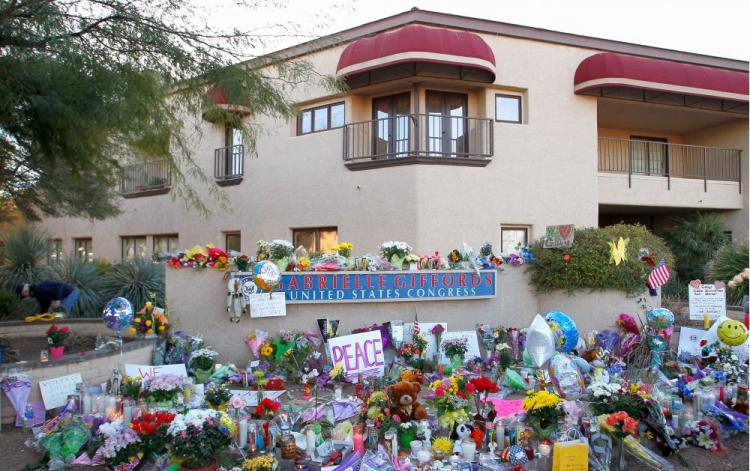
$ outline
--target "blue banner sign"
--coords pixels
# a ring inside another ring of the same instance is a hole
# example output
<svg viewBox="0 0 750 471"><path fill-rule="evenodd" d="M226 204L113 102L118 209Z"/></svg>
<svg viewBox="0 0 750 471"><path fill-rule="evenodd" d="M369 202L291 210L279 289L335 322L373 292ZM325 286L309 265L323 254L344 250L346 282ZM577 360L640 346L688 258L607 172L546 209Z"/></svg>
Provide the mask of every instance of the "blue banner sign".
<svg viewBox="0 0 750 471"><path fill-rule="evenodd" d="M321 303L340 302L344 303L457 300L489 298L496 296L496 270L466 271L403 271L381 272L283 272L281 284L277 291L284 291L286 303ZM252 279L252 275L248 273L240 273L235 275L243 280L243 293L248 293L249 283Z"/></svg>

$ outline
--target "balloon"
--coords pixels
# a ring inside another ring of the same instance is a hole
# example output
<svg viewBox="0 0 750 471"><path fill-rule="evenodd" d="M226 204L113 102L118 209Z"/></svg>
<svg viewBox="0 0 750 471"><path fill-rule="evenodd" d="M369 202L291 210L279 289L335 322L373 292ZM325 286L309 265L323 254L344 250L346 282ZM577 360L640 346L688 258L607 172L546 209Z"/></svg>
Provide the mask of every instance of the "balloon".
<svg viewBox="0 0 750 471"><path fill-rule="evenodd" d="M524 391L528 390L528 388L519 374L515 370L508 368L505 373L505 377L502 383L512 388L520 391Z"/></svg>
<svg viewBox="0 0 750 471"><path fill-rule="evenodd" d="M570 353L577 345L579 337L578 329L574 321L565 313L558 311L551 311L544 318L555 336L556 350L566 353Z"/></svg>
<svg viewBox="0 0 750 471"><path fill-rule="evenodd" d="M617 333L610 330L604 330L596 334L596 341L599 346L611 352L613 352L619 340L619 336Z"/></svg>
<svg viewBox="0 0 750 471"><path fill-rule="evenodd" d="M549 326L541 316L537 314L527 331L526 349L534 364L538 368L545 364L552 356L555 351L555 341L553 333Z"/></svg>
<svg viewBox="0 0 750 471"><path fill-rule="evenodd" d="M274 290L279 285L281 278L281 274L278 267L272 262L266 260L259 262L255 265L254 274L254 281L257 286L265 291L270 292Z"/></svg>
<svg viewBox="0 0 750 471"><path fill-rule="evenodd" d="M635 320L631 315L624 313L619 313L617 324L625 330L636 335L640 335L640 330Z"/></svg>
<svg viewBox="0 0 750 471"><path fill-rule="evenodd" d="M560 395L565 399L576 400L584 393L585 385L582 376L575 363L567 354L557 352L551 359L549 369L551 378L555 387Z"/></svg>
<svg viewBox="0 0 750 471"><path fill-rule="evenodd" d="M722 342L730 346L738 346L744 344L748 337L748 331L744 324L739 321L731 319L727 319L720 323L717 330L717 336Z"/></svg>
<svg viewBox="0 0 750 471"><path fill-rule="evenodd" d="M123 297L117 297L110 300L106 305L103 312L103 319L107 327L114 331L119 332L129 327L134 317L134 311L130 301Z"/></svg>
<svg viewBox="0 0 750 471"><path fill-rule="evenodd" d="M673 325L675 320L675 316L670 310L663 308L657 308L647 313L646 341L651 351L652 359L651 366L661 366L661 358L660 353L669 349L669 344L673 331Z"/></svg>
<svg viewBox="0 0 750 471"><path fill-rule="evenodd" d="M651 311L647 314L647 322L648 326L657 329L663 329L672 327L675 321L675 317L673 313L669 310L665 308L658 308Z"/></svg>

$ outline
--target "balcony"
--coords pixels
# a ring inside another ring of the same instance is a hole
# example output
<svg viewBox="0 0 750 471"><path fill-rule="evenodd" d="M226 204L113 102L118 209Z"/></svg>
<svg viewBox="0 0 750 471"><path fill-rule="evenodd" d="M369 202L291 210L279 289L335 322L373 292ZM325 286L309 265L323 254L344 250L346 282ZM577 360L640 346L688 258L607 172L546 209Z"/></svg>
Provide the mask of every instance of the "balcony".
<svg viewBox="0 0 750 471"><path fill-rule="evenodd" d="M656 140L645 140L604 137L598 137L598 161L600 204L684 207L714 209L738 209L742 207L741 188L741 150L715 147L667 143Z"/></svg>
<svg viewBox="0 0 750 471"><path fill-rule="evenodd" d="M215 149L214 162L214 177L218 185L223 186L231 186L241 183L244 173L244 144L229 146Z"/></svg>
<svg viewBox="0 0 750 471"><path fill-rule="evenodd" d="M125 167L121 170L120 183L120 194L125 198L131 198L156 195L168 193L172 184L171 161L164 159L130 165Z"/></svg>
<svg viewBox="0 0 750 471"><path fill-rule="evenodd" d="M493 119L428 114L408 114L348 124L344 126L343 141L343 158L347 167L351 170L358 170L397 165L422 164L475 166L487 166L493 157Z"/></svg>

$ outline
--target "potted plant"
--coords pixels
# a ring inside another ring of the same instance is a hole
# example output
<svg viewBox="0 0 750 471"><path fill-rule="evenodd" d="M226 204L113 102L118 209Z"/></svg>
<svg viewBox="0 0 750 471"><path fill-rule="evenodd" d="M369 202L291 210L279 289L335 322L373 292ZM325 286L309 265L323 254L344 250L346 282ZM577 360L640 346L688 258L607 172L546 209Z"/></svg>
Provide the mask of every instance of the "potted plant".
<svg viewBox="0 0 750 471"><path fill-rule="evenodd" d="M97 453L101 453L105 463L109 469L132 469L140 463L140 459L142 455L142 444L138 434L132 429L128 428L124 428L120 430L114 430L107 437Z"/></svg>
<svg viewBox="0 0 750 471"><path fill-rule="evenodd" d="M176 415L163 411L147 413L138 418L132 420L130 426L134 432L138 434L142 444L144 459L150 459L156 461L163 461L167 450L168 437L166 432L169 426L174 419Z"/></svg>
<svg viewBox="0 0 750 471"><path fill-rule="evenodd" d="M218 352L210 348L202 348L195 351L191 354L189 363L198 384L205 384L208 379L212 374L215 361L215 358L218 357Z"/></svg>
<svg viewBox="0 0 750 471"><path fill-rule="evenodd" d="M557 429L558 419L566 415L560 405L564 402L562 398L556 394L542 390L535 393L530 391L524 399L522 406L527 412L525 420L534 430L538 440L550 439L552 435Z"/></svg>
<svg viewBox="0 0 750 471"><path fill-rule="evenodd" d="M184 414L177 414L167 430L171 454L182 459L181 470L204 471L215 471L217 467L216 455L219 451L228 447L234 432L234 425L228 414L208 409L193 409Z"/></svg>
<svg viewBox="0 0 750 471"><path fill-rule="evenodd" d="M53 360L58 360L62 358L64 354L64 343L71 333L69 327L65 326L59 328L53 323L46 332L50 355Z"/></svg>
<svg viewBox="0 0 750 471"><path fill-rule="evenodd" d="M379 247L382 257L393 265L395 269L402 269L404 260L411 252L412 248L407 243L400 241L387 241L382 243Z"/></svg>
<svg viewBox="0 0 750 471"><path fill-rule="evenodd" d="M464 337L448 338L443 342L442 347L446 357L451 360L452 366L454 370L460 367L464 361L464 357L468 349L468 339Z"/></svg>
<svg viewBox="0 0 750 471"><path fill-rule="evenodd" d="M286 271L289 265L289 261L294 251L294 247L292 243L286 240L277 239L271 241L269 250L270 260L277 265L280 271Z"/></svg>
<svg viewBox="0 0 750 471"><path fill-rule="evenodd" d="M172 374L163 374L149 379L145 387L145 396L147 401L159 407L171 407L181 392L185 384L185 379L179 376Z"/></svg>
<svg viewBox="0 0 750 471"><path fill-rule="evenodd" d="M205 399L206 401L212 409L225 412L228 404L233 395L225 384L218 385L213 384L205 391Z"/></svg>

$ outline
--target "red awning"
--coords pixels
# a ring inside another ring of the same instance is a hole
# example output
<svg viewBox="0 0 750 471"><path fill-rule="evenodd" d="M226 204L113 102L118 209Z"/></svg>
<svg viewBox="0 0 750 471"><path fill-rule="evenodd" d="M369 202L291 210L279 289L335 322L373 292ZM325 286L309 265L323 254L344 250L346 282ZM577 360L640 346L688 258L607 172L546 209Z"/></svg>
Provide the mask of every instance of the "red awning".
<svg viewBox="0 0 750 471"><path fill-rule="evenodd" d="M575 73L574 86L575 93L583 93L606 87L619 87L658 91L684 95L689 95L735 101L748 102L748 73L683 63L611 53L599 53L587 58L580 63Z"/></svg>
<svg viewBox="0 0 750 471"><path fill-rule="evenodd" d="M420 62L444 64L478 69L489 73L493 82L495 75L495 59L491 48L480 36L474 33L412 24L396 30L357 40L348 45L340 56L337 68L338 75L350 76L364 72L396 64L410 62Z"/></svg>

